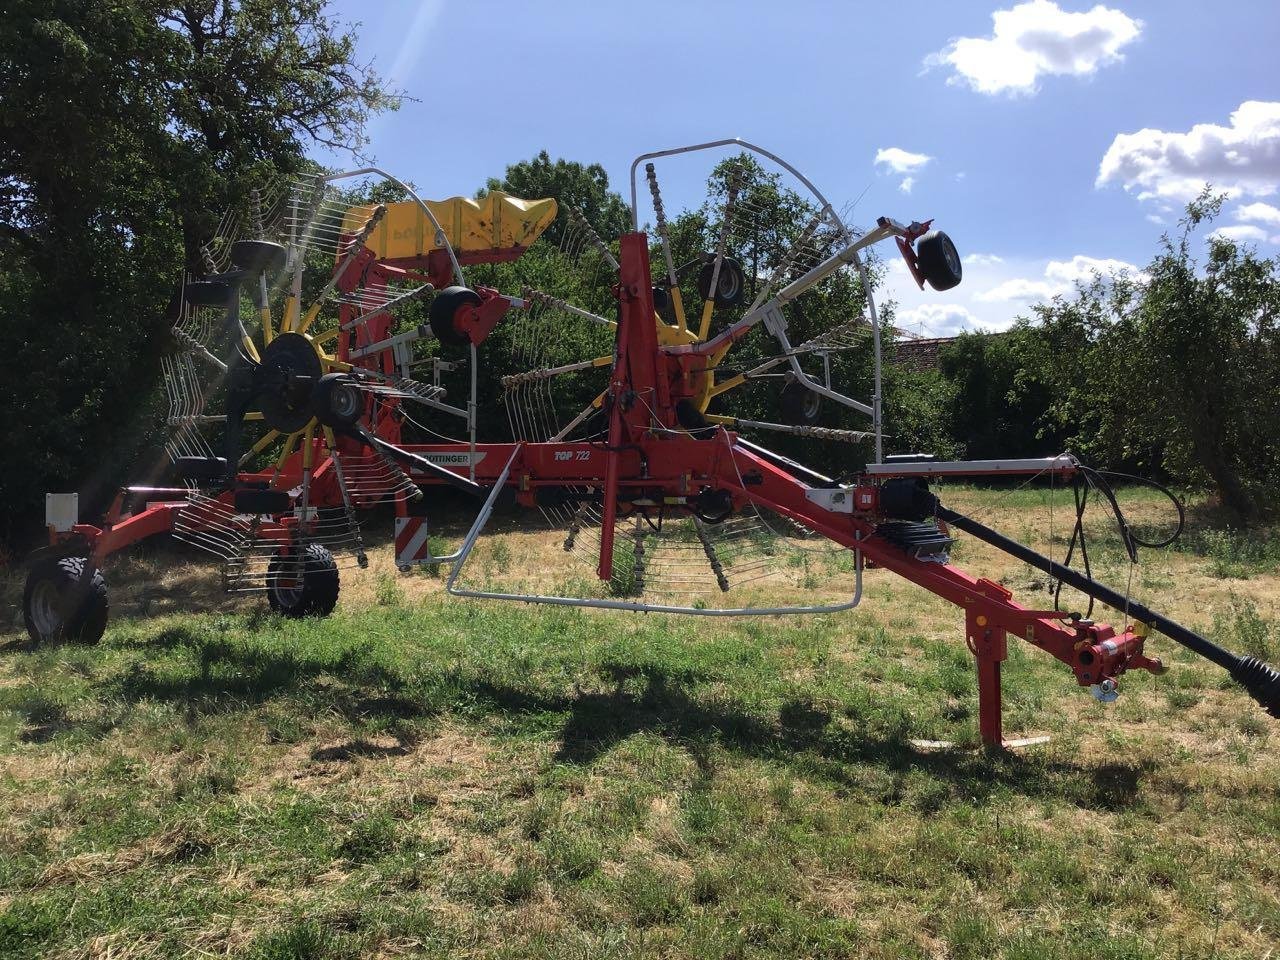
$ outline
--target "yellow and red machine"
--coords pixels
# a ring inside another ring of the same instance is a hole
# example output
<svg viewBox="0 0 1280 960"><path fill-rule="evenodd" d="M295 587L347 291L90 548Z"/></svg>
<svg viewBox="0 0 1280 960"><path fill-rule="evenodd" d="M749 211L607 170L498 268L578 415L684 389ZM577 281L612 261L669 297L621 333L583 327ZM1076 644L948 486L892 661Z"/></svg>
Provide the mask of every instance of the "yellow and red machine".
<svg viewBox="0 0 1280 960"><path fill-rule="evenodd" d="M496 192L483 199L352 206L336 200L326 215L305 188L284 201L283 242L259 239L229 243L226 264L186 287L189 308L174 329L184 353L173 364L171 394L179 400L172 449L183 487L126 489L102 525L81 524L56 500L49 547L37 560L28 584L27 618L33 637L73 636L94 641L105 626L106 598L98 569L107 555L144 536L166 530L221 557L230 586L264 589L272 606L287 616L327 614L338 600L338 555L365 556L355 511L384 499L396 503L398 561L451 564L447 590L457 596L707 616L803 613L852 608L861 597L863 564L872 562L944 598L964 610L966 640L977 662L981 738L1001 745L1000 672L1010 634L1057 658L1102 700L1113 699L1125 671L1164 669L1145 649L1151 632L1161 633L1226 669L1272 716L1280 716L1280 673L1255 658L1239 656L1104 585L948 508L929 490L929 479L959 473L1091 475L1071 457L975 463L885 462L880 449L878 324L868 282L864 289L876 364L876 389L868 404L852 399L802 367L807 344L791 344L788 305L847 266L865 275L864 253L883 240L894 240L918 283L945 290L961 280L960 260L946 234L882 217L866 232L850 231L815 189L817 217L832 225L819 255L806 262L776 263L751 304L712 334L711 316L720 306L741 306L745 272L727 253L723 222L717 251L698 261L704 305L696 326L686 315L653 166L646 168L657 217L658 250L639 226L634 173L639 162L727 146L778 159L738 140L643 155L632 168L633 228L612 247L593 235L590 242L611 273L612 319L529 290L517 296L462 284L464 266L517 259L557 217L555 200L522 201ZM653 602L641 590L572 596L465 587L460 574L504 489L529 508L552 502L567 524L566 550L589 530L597 577L608 584L623 572L642 582L652 539L678 523L726 592L726 564L718 559L715 532L751 511L764 511L854 554L851 598L839 604L723 607ZM608 375L602 391L582 413L549 435L494 442L476 438L476 351L508 313L550 303L611 335L612 353L557 367L516 371L507 378L514 389L567 371L599 370ZM949 535L939 522L977 537L1121 612L1119 628L1068 612L1024 607L1001 583L968 574L948 561ZM780 366L788 382L870 418L865 433L816 425L800 415L778 424L708 414L709 399ZM849 482L837 482L741 436L754 426L836 441L874 439L875 457ZM447 556L431 556L424 517L432 488L444 483L475 494L483 503L461 547ZM466 406L453 404L438 383L415 377L414 341L432 338L465 354L473 386ZM401 432L407 404L466 425L468 437L407 444ZM781 356L744 373L718 367L735 345L762 329L781 346ZM303 263L320 237L335 269L303 310ZM214 369L226 388L222 413L209 413L190 388L196 363ZM403 330L396 310L419 300L428 303L427 321ZM220 456L199 431L211 423L221 429ZM242 300L249 300L259 329L250 336ZM251 444L241 438L256 423L263 433ZM273 287L283 294L278 316L272 312ZM274 464L250 466L270 451Z"/></svg>

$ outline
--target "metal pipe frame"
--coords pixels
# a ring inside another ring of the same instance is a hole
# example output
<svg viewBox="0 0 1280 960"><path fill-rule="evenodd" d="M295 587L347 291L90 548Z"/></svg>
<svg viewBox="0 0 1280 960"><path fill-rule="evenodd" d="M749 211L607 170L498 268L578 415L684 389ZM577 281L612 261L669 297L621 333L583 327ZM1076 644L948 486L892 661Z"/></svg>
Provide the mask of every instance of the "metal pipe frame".
<svg viewBox="0 0 1280 960"><path fill-rule="evenodd" d="M855 558L855 575L854 592L849 599L838 604L777 607L703 608L683 605L649 604L627 601L534 594L517 594L495 591L471 590L457 586L457 581L473 548L491 516L499 494L507 484L511 469L523 451L524 445L519 443L499 475L459 550L448 558L432 558L436 562L446 562L455 558L445 588L450 595L475 599L515 601L541 605L562 606L711 617L804 615L840 612L855 608L862 598L863 557L858 545L853 547ZM855 536L860 543L861 532Z"/></svg>
<svg viewBox="0 0 1280 960"><path fill-rule="evenodd" d="M905 227L883 217L874 231L847 244L844 249L789 285L773 299L785 303L844 265L853 264L858 271L866 300L873 341L873 393L870 404L855 400L819 384L806 375L794 355L787 359L793 373L805 387L842 405L858 411L871 418L874 437L874 461L879 464L883 459L882 386L882 349L879 324L869 273L859 251L890 236L906 236ZM655 159L726 147L736 147L767 158L788 172L807 188L820 205L820 215L828 217L837 225L846 239L852 234L822 192L799 170L776 154L756 144L734 137L646 153L634 158L630 168L630 194L633 229L639 230L638 198L636 172L641 163ZM770 301L753 309L735 327L754 317L743 331L764 318L762 311L769 307ZM781 342L785 351L791 349L785 338ZM814 273L824 268L824 272L815 277ZM790 295L780 300L781 295L789 291Z"/></svg>

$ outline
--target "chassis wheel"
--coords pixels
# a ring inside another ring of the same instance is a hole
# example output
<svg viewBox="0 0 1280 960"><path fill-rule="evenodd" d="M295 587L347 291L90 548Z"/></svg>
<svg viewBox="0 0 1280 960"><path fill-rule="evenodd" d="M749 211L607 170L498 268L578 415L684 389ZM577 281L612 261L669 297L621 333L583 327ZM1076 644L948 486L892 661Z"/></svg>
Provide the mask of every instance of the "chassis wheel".
<svg viewBox="0 0 1280 960"><path fill-rule="evenodd" d="M741 266L737 260L727 256L722 259L721 267L714 294L714 302L717 307L735 306L741 302L744 296L746 287L744 274ZM698 275L698 290L704 300L711 298L711 284L714 271L714 259L703 265Z"/></svg>
<svg viewBox="0 0 1280 960"><path fill-rule="evenodd" d="M784 387L779 398L782 421L786 424L798 426L812 426L817 424L821 413L822 399L821 395L809 389L797 380L791 380Z"/></svg>
<svg viewBox="0 0 1280 960"><path fill-rule="evenodd" d="M339 573L334 557L325 547L315 543L306 545L300 556L276 554L268 566L267 595L270 608L293 619L308 616L328 616L335 607L339 592Z"/></svg>
<svg viewBox="0 0 1280 960"><path fill-rule="evenodd" d="M450 286L439 292L432 301L428 311L428 317L431 328L442 344L453 346L463 346L471 342L466 334L458 331L454 325L454 317L458 310L464 306L479 306L482 302L480 295L467 287L457 286Z"/></svg>
<svg viewBox="0 0 1280 960"><path fill-rule="evenodd" d="M945 232L935 230L927 233L918 240L916 250L918 267L927 282L938 292L953 288L962 281L962 263L953 243Z"/></svg>
<svg viewBox="0 0 1280 960"><path fill-rule="evenodd" d="M101 570L95 570L91 579L84 583L85 558L77 557L40 559L31 569L26 582L23 597L24 622L33 643L49 642L62 639L89 644L97 643L104 633L109 613L107 589Z"/></svg>

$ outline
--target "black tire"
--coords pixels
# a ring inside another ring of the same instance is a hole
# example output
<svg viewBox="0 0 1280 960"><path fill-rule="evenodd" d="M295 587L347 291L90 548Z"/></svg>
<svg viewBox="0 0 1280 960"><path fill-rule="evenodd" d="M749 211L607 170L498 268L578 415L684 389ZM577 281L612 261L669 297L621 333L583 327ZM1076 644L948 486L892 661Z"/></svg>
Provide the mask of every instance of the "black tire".
<svg viewBox="0 0 1280 960"><path fill-rule="evenodd" d="M821 415L822 398L820 394L811 390L797 380L791 380L784 386L779 399L780 410L783 423L798 426L815 426Z"/></svg>
<svg viewBox="0 0 1280 960"><path fill-rule="evenodd" d="M737 306L743 300L746 287L744 274L741 266L735 259L726 256L722 259L720 272L716 286L714 302L717 307ZM715 265L714 258L703 265L698 276L698 288L700 296L705 300L711 297L711 283Z"/></svg>
<svg viewBox="0 0 1280 960"><path fill-rule="evenodd" d="M339 593L339 573L333 555L320 544L307 544L302 552L300 577L295 560L278 553L273 557L268 567L267 594L269 604L272 609L292 619L309 616L326 617L335 609Z"/></svg>
<svg viewBox="0 0 1280 960"><path fill-rule="evenodd" d="M44 558L34 564L27 578L23 596L24 622L33 644L63 640L87 644L96 644L103 635L108 620L109 610L107 586L100 570L94 570L92 578L86 583L83 577L86 561L83 557Z"/></svg>
<svg viewBox="0 0 1280 960"><path fill-rule="evenodd" d="M287 252L283 246L274 242L258 240L240 240L232 243L230 253L231 262L238 268L254 273L261 271L274 272L282 268L287 260Z"/></svg>
<svg viewBox="0 0 1280 960"><path fill-rule="evenodd" d="M202 484L221 483L228 477L228 463L225 458L212 456L185 456L176 458L175 467L177 475L182 479Z"/></svg>
<svg viewBox="0 0 1280 960"><path fill-rule="evenodd" d="M322 376L312 396L313 413L322 424L341 430L349 429L359 422L365 411L364 396L348 375L341 373L332 373Z"/></svg>
<svg viewBox="0 0 1280 960"><path fill-rule="evenodd" d="M934 230L927 233L917 241L916 250L918 268L926 281L937 291L948 290L958 285L962 278L962 263L954 244L945 232Z"/></svg>
<svg viewBox="0 0 1280 960"><path fill-rule="evenodd" d="M703 439L709 439L715 436L715 425L707 419L698 406L688 399L680 399L676 406L677 420L682 428Z"/></svg>
<svg viewBox="0 0 1280 960"><path fill-rule="evenodd" d="M283 514L292 509L293 503L288 491L274 488L264 489L239 489L234 492L233 505L236 512L241 514L262 515L266 516Z"/></svg>
<svg viewBox="0 0 1280 960"><path fill-rule="evenodd" d="M195 281L185 284L183 298L188 305L196 307L215 307L222 308L228 306L235 294L235 289L229 284L217 281Z"/></svg>
<svg viewBox="0 0 1280 960"><path fill-rule="evenodd" d="M470 344L470 337L454 328L454 318L458 309L466 305L479 306L483 300L474 290L461 286L450 286L439 292L431 303L428 316L431 329L442 344L453 346L462 346Z"/></svg>

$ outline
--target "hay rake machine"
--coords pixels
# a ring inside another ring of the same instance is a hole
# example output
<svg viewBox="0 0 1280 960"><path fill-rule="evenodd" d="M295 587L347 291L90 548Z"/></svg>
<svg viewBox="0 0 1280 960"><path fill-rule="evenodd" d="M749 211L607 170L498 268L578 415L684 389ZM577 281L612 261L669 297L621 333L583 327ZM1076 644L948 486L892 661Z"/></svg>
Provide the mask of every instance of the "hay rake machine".
<svg viewBox="0 0 1280 960"><path fill-rule="evenodd" d="M1280 672L1255 658L1239 656L1091 578L943 505L928 486L935 477L1021 474L1100 479L1070 456L1028 460L948 462L884 456L880 393L880 334L867 258L877 243L894 243L917 283L943 291L961 282L961 263L949 238L929 224L880 218L867 231L854 230L810 182L780 157L742 140L724 140L643 155L631 165L631 229L610 245L576 212L564 233L563 260L609 279L595 302L580 304L555 292L524 287L518 294L465 283L464 268L517 260L557 217L555 200L526 201L494 192L482 200L421 201L411 190L403 204L352 204L336 185L356 177L394 178L374 168L305 181L254 203L246 225L227 223L210 246L206 277L188 282L164 376L171 403L169 450L182 485L124 489L100 525L80 523L74 495L48 495L49 545L34 556L23 604L31 637L97 640L106 624L107 598L100 567L110 554L146 536L166 531L219 557L228 589L265 591L272 607L289 616L328 614L337 601L340 565L366 562L357 513L380 501L395 503L397 565L446 564L448 593L463 597L706 616L806 614L850 609L860 602L865 564L887 569L961 607L977 671L980 733L987 745L1002 746L1000 672L1010 633L1061 661L1102 701L1114 700L1125 671L1165 669L1144 648L1157 631L1225 669L1273 716L1280 716ZM471 584L464 570L504 491L561 531L565 553L587 560L598 584L572 592ZM996 581L969 575L948 561L952 530L964 531L1119 612L1119 627L1077 613L1026 608ZM727 149L741 159L724 167L722 198L706 218L707 250L679 264L678 226L665 215L656 166ZM850 557L848 596L838 601L762 603L747 590L778 563L778 551L820 548ZM810 219L748 268L734 246L763 211L751 177L762 164L788 178ZM509 316L512 369L500 382L512 440L478 438L478 349ZM867 464L842 481L830 478L744 437L770 432L868 446ZM482 505L460 546L446 556L432 555L426 517L432 491L446 484L475 495ZM813 330L802 315L805 292L841 282L856 292L857 314ZM861 401L843 393L832 374L832 357L859 348L870 350L872 394ZM718 413L722 397L763 383L777 385L777 416L761 420ZM866 419L863 430L819 425L822 403ZM654 243L640 228L640 164L652 203ZM450 377L470 383L465 402L453 401L444 384Z"/></svg>

